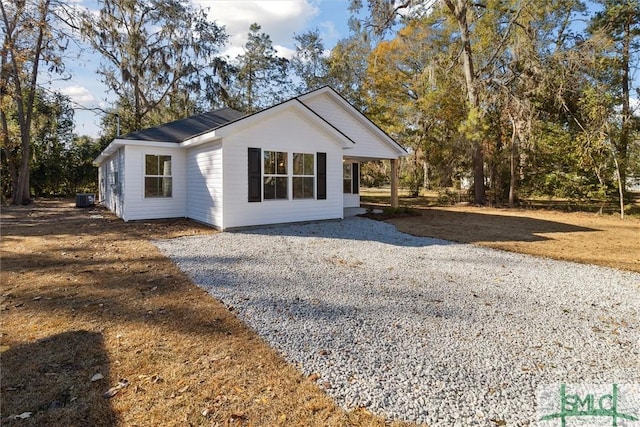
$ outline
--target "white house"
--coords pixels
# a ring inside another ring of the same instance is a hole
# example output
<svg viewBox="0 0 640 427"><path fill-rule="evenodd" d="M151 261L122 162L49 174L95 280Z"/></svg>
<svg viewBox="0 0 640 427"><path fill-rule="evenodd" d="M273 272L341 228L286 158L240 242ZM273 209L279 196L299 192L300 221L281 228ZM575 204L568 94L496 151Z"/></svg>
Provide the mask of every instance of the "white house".
<svg viewBox="0 0 640 427"><path fill-rule="evenodd" d="M405 150L330 87L324 87L248 116L231 109L217 110L132 133L114 140L93 162L98 166L99 196L101 202L125 221L162 218L185 217L222 229L267 224L343 218L345 208L359 207L359 166L362 161L388 159L392 166L392 205L397 205L397 160L407 154Z"/></svg>

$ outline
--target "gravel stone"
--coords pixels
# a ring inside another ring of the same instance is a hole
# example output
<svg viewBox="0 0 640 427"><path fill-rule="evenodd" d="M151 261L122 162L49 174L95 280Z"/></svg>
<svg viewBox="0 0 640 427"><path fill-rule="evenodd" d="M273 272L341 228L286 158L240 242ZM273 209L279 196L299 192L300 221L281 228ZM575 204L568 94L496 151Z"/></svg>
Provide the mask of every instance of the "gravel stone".
<svg viewBox="0 0 640 427"><path fill-rule="evenodd" d="M532 425L536 420L536 387L553 383L640 383L640 274L593 266L552 260L399 233L392 225L361 218L348 218L344 220L269 227L154 242L195 282L231 308L238 316L307 376L317 372L317 381L345 409L364 407L382 416L438 426L493 425L492 420L503 420L509 425Z"/></svg>

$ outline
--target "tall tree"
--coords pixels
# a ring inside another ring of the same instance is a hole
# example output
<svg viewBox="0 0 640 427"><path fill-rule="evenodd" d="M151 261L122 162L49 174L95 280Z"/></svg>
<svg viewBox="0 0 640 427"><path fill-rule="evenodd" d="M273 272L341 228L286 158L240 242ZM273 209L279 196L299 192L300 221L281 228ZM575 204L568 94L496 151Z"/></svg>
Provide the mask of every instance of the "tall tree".
<svg viewBox="0 0 640 427"><path fill-rule="evenodd" d="M12 202L18 204L29 204L31 200L30 170L32 127L34 109L39 82L43 75L41 65L45 65L50 72L63 72L63 66L60 54L64 50L66 36L61 30L61 18L65 12L63 5L54 0L26 0L17 2L0 2L0 10L2 21L1 29L3 38L0 53L0 123L2 134L3 157L11 170L12 186ZM18 126L18 134L11 133L9 116L13 116Z"/></svg>
<svg viewBox="0 0 640 427"><path fill-rule="evenodd" d="M250 27L247 41L243 48L244 52L236 57L231 63L230 83L229 88L229 104L234 108L247 112L254 112L280 102L288 96L287 90L290 86L288 73L289 61L285 58L278 55L269 35L261 31L261 26L254 22Z"/></svg>
<svg viewBox="0 0 640 427"><path fill-rule="evenodd" d="M194 93L197 98L202 95L205 74L212 72L211 66L216 60L219 49L227 40L224 28L208 21L204 11L194 7L186 0L102 0L100 13L96 17L87 11L84 17L82 31L86 39L103 58L98 71L107 87L117 96L116 104L122 114L121 121L123 134L167 120L187 116L195 103L191 101ZM169 114L160 114L166 110Z"/></svg>
<svg viewBox="0 0 640 427"><path fill-rule="evenodd" d="M557 98L565 95L559 84L560 80L578 81L576 64L559 63L558 58L562 58L568 51L574 50L576 38L570 29L570 24L576 15L584 11L584 6L580 0L571 0L560 2L549 0L539 0L523 9L509 37L508 43L503 54L496 58L491 70L492 78L489 84L490 102L498 112L499 120L493 124L505 128L496 132L497 136L509 134L508 141L503 147L509 151L497 161L509 165L509 178L508 201L510 206L516 203L517 186L522 174L521 161L525 158L520 155L521 148L529 148L533 142L533 130L535 123L541 117L545 102L553 106Z"/></svg>
<svg viewBox="0 0 640 427"><path fill-rule="evenodd" d="M400 29L394 39L380 42L369 56L367 75L364 85L368 105L367 112L383 129L396 138L406 147L410 148L410 156L402 166L403 184L409 186L415 196L421 188L428 188L433 181L437 185L451 186L454 179L459 178L460 168L464 163L465 151L458 130L464 118L465 97L457 90L463 82L461 73L449 66L455 54L447 48L452 32L442 26L442 15L433 14L428 17L409 21L406 26Z"/></svg>
<svg viewBox="0 0 640 427"><path fill-rule="evenodd" d="M348 38L340 40L332 50L327 62L327 71L326 82L339 92L355 106L363 112L366 110L365 91L363 84L367 77L368 59L372 50L371 45L366 33L359 32L353 34Z"/></svg>
<svg viewBox="0 0 640 427"><path fill-rule="evenodd" d="M603 10L595 14L590 23L588 29L590 34L601 39L603 43L601 55L601 63L607 64L604 70L600 67L596 68L596 72L600 71L599 76L594 76L607 85L614 96L615 103L620 109L620 118L617 136L613 138L614 154L619 165L620 182L622 195L626 192L626 181L631 133L635 125L630 99L632 91L632 70L639 70L640 62L640 0L599 0L596 2L602 6Z"/></svg>
<svg viewBox="0 0 640 427"><path fill-rule="evenodd" d="M461 68L465 79L465 87L468 117L466 125L466 133L472 148L472 153L474 180L474 199L477 204L485 204L483 136L481 122L483 113L482 100L487 83L491 76L488 71L498 56L504 51L510 32L526 1L490 0L485 3L477 3L470 0L442 0L442 4L435 0L408 0L397 2L382 0L368 0L369 15L365 22L365 27L369 27L379 36L396 24L398 19L402 21L430 13L436 8L443 7L458 27L456 37L451 40L459 46ZM480 52L474 51L474 44L478 39L476 33L482 25L491 26L496 30L490 48ZM360 0L351 0L351 11L358 12L363 4Z"/></svg>
<svg viewBox="0 0 640 427"><path fill-rule="evenodd" d="M480 104L478 94L478 77L477 72L474 66L474 62L469 23L469 14L473 3L469 0L443 0L446 6L454 17L459 27L459 41L461 45L461 51L462 67L465 78L466 90L469 106L469 116L472 127L472 137L473 152L472 157L473 161L474 183L474 199L476 204L484 204L486 201L484 182L484 156L482 142L478 136L476 131L478 126L475 122L480 112Z"/></svg>
<svg viewBox="0 0 640 427"><path fill-rule="evenodd" d="M67 195L71 193L67 177L70 171L68 162L69 158L68 153L73 141L74 112L68 97L56 93L51 94L39 89L36 98L36 102L32 136L31 182L35 196L60 195Z"/></svg>
<svg viewBox="0 0 640 427"><path fill-rule="evenodd" d="M294 35L296 53L289 64L296 77L300 79L298 86L297 92L302 93L316 89L326 84L328 69L327 57L325 56L324 45L317 28L304 33Z"/></svg>

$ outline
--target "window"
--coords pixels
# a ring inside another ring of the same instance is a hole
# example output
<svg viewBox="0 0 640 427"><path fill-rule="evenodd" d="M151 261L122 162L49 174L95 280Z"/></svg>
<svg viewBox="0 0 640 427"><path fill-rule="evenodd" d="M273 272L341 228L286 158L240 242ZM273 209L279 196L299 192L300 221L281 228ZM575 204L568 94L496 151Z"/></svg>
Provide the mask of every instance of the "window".
<svg viewBox="0 0 640 427"><path fill-rule="evenodd" d="M293 153L293 199L313 199L314 197L315 180L314 161L314 154Z"/></svg>
<svg viewBox="0 0 640 427"><path fill-rule="evenodd" d="M343 166L343 192L347 194L359 194L359 163L344 163Z"/></svg>
<svg viewBox="0 0 640 427"><path fill-rule="evenodd" d="M165 155L145 155L145 198L164 197L172 197L172 175L171 156Z"/></svg>
<svg viewBox="0 0 640 427"><path fill-rule="evenodd" d="M350 163L347 163L343 164L343 192L346 193L352 193L352 181L353 177L352 168L352 164Z"/></svg>
<svg viewBox="0 0 640 427"><path fill-rule="evenodd" d="M120 194L121 192L121 187L119 175L119 171L115 170L113 175L114 177L113 183L111 184L112 192L115 194Z"/></svg>
<svg viewBox="0 0 640 427"><path fill-rule="evenodd" d="M263 162L264 162L263 183L263 197L265 200L282 199L288 199L288 176L287 167L288 157L286 152L264 151Z"/></svg>
<svg viewBox="0 0 640 427"><path fill-rule="evenodd" d="M265 151L259 148L253 148L249 147L247 155L248 165L248 179L247 198L248 202L261 202L265 200L290 199L288 186L291 179L293 189L291 195L293 199L308 199L327 200L327 154L322 151L314 154L302 153L293 153L290 164L288 163L289 157L287 152Z"/></svg>

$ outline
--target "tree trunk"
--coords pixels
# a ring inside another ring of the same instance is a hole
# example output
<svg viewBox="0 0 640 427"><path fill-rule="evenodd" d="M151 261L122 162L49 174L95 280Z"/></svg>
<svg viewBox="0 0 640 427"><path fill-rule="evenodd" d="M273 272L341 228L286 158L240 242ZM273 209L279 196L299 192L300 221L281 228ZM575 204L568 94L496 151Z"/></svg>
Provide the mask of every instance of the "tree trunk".
<svg viewBox="0 0 640 427"><path fill-rule="evenodd" d="M30 190L30 145L28 132L23 134L22 141L22 149L20 165L18 175L16 189L13 199L13 203L16 204L27 205L31 203Z"/></svg>
<svg viewBox="0 0 640 427"><path fill-rule="evenodd" d="M623 197L626 193L626 172L627 158L631 121L630 94L630 50L632 39L632 33L631 24L632 16L629 11L624 26L624 31L622 51L622 114L621 131L617 148L619 165L617 165L620 190Z"/></svg>
<svg viewBox="0 0 640 427"><path fill-rule="evenodd" d="M429 166L427 161L423 159L422 163L423 169L423 189L426 191L430 189L429 172Z"/></svg>
<svg viewBox="0 0 640 427"><path fill-rule="evenodd" d="M25 90L28 99L24 102L23 89L21 82L21 71L16 58L15 51L11 56L11 70L15 86L14 93L20 127L21 151L21 159L18 174L16 190L11 203L25 205L31 203L30 190L31 124L33 113L33 109L37 87L38 71L44 45L44 36L48 26L47 20L49 13L50 0L42 0L38 7L40 13L39 20L35 23L38 27L38 34L34 49L33 67L30 71L29 78ZM2 7L3 20L6 28L9 28L5 11ZM10 46L13 42L11 35L6 33Z"/></svg>
<svg viewBox="0 0 640 427"><path fill-rule="evenodd" d="M516 179L517 169L518 152L517 141L517 128L515 123L512 118L512 136L511 141L510 164L510 174L509 197L508 203L511 208L515 205L516 189L517 177Z"/></svg>
<svg viewBox="0 0 640 427"><path fill-rule="evenodd" d="M472 49L467 18L468 0L456 0L455 6L451 0L444 0L446 5L455 17L459 27L462 46L462 63L465 79L470 111L478 110L479 102L477 94L476 79L473 62ZM479 205L485 205L486 199L484 184L484 157L482 141L473 141L473 159L474 181L474 202Z"/></svg>
<svg viewBox="0 0 640 427"><path fill-rule="evenodd" d="M0 109L0 123L2 127L2 134L3 144L2 148L5 154L5 157L10 176L11 196L12 198L17 194L18 174L17 169L15 165L15 160L13 154L10 149L10 141L8 129L8 125L5 112Z"/></svg>
<svg viewBox="0 0 640 427"><path fill-rule="evenodd" d="M617 181L619 194L620 219L624 219L624 185L621 178L620 167L618 160L615 153L614 149L609 145L610 149L614 162Z"/></svg>

